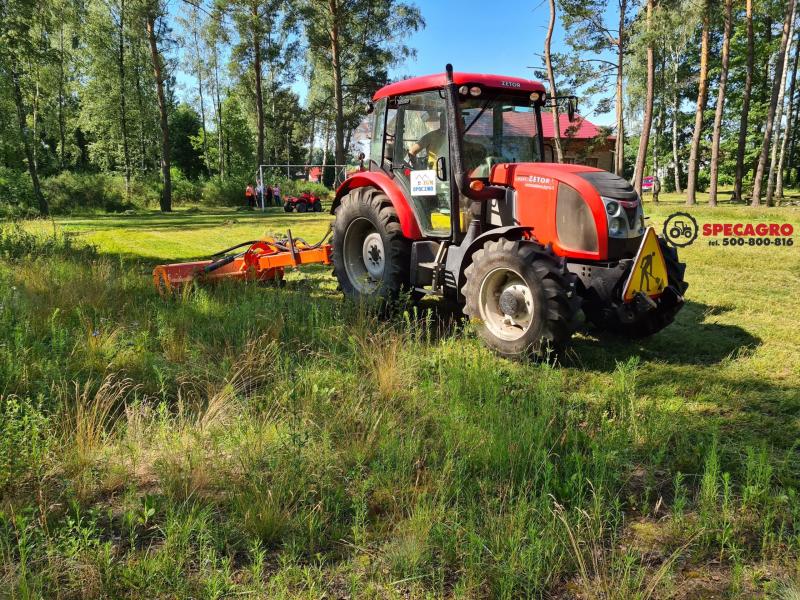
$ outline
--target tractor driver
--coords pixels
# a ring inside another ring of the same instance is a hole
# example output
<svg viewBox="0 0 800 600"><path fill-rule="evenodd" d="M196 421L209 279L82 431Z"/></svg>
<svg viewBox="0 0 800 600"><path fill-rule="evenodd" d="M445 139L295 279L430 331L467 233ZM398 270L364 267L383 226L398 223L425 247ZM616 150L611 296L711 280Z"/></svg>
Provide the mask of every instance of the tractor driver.
<svg viewBox="0 0 800 600"><path fill-rule="evenodd" d="M446 156L448 150L447 145L446 118L444 112L428 111L423 116L423 120L428 130L417 142L413 143L408 151L407 160L410 164L414 165L418 154L424 149L427 154L427 169L435 169L437 160L441 156Z"/></svg>

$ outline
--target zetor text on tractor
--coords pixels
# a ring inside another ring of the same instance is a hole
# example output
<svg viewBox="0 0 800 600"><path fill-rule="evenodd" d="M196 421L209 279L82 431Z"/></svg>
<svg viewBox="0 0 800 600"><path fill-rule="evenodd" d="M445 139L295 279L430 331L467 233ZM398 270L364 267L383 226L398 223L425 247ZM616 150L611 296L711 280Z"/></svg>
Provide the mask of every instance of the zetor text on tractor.
<svg viewBox="0 0 800 600"><path fill-rule="evenodd" d="M641 201L628 182L613 174L586 166L545 162L541 109L559 98L547 98L541 83L518 78L454 72L449 64L445 73L405 80L385 86L373 97L372 136L368 167L348 177L335 194L332 260L341 289L350 297L392 299L406 289L413 295L443 296L461 304L465 313L475 321L484 340L499 353L510 357L564 344L572 334L581 310L594 325L634 337L648 336L667 326L684 303L684 265L678 261L677 252L646 226ZM568 111L573 118L574 97L568 97Z"/></svg>

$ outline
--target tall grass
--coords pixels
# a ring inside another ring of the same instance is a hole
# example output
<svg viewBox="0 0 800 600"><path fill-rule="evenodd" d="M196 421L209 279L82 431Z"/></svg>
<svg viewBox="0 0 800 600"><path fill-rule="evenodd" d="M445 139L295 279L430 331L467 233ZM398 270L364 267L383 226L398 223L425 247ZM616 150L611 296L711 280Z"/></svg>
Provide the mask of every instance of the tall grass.
<svg viewBox="0 0 800 600"><path fill-rule="evenodd" d="M12 597L226 597L249 594L261 597L528 597L667 598L710 565L725 566L724 593L748 593L760 585L748 573L767 564L787 596L799 551L800 506L792 477L793 449L741 443L716 421L700 428L701 417L687 408L692 386L710 395L724 389L718 382L707 389L689 370L640 358L612 357L609 368L570 366L566 360L524 364L496 359L476 339L468 324L446 328L434 316L410 310L382 320L368 307L343 302L321 269L290 277L285 288L238 285L190 288L176 298L162 299L151 287L144 267L75 247L67 238L35 237L0 229L0 514L0 591ZM714 365L698 376L712 378Z"/></svg>

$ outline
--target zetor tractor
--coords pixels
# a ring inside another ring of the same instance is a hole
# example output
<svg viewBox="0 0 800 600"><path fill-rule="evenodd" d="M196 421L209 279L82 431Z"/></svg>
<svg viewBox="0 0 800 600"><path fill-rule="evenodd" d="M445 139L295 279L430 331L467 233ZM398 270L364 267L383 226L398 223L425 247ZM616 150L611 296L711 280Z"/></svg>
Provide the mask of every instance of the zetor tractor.
<svg viewBox="0 0 800 600"><path fill-rule="evenodd" d="M580 310L596 326L636 338L650 335L669 325L684 303L684 265L651 227L646 227L640 198L625 179L592 167L546 162L540 112L545 103L560 100L547 97L541 83L512 77L455 73L449 64L445 73L405 80L383 87L373 97L372 138L368 166L348 177L338 189L333 204L333 270L345 295L356 298L374 297L390 301L407 289L414 298L432 294L459 302L489 346L504 356L535 354L567 343L577 324ZM573 118L575 97L568 97L568 111Z"/></svg>

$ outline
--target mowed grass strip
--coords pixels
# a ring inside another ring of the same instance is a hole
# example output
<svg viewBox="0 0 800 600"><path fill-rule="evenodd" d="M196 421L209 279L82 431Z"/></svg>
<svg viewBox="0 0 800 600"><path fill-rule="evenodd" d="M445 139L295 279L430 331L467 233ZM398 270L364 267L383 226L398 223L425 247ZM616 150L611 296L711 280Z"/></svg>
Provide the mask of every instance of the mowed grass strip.
<svg viewBox="0 0 800 600"><path fill-rule="evenodd" d="M646 341L631 341L601 335L587 327L577 335L571 350L556 362L516 363L496 358L480 344L468 325L429 301L385 321L342 298L327 268L291 274L285 287L233 284L191 289L165 300L152 289L149 273L156 262L198 258L228 246L287 228L311 242L325 234L331 215L288 215L271 208L266 215L226 210L67 219L39 222L1 229L0 275L0 590L11 597L224 597L240 593L263 597L525 597L642 598L791 595L800 552L797 448L800 371L795 297L800 275L800 239L792 247L712 247L702 237L680 255L687 263L688 303L672 327ZM723 205L716 210L690 208L699 222L800 222L797 208L753 209ZM658 231L668 214L686 208L667 196L660 206L646 206Z"/></svg>

